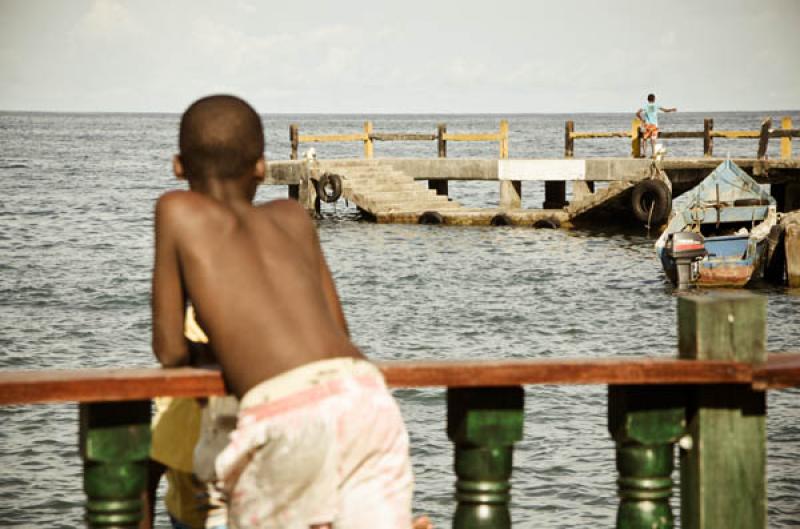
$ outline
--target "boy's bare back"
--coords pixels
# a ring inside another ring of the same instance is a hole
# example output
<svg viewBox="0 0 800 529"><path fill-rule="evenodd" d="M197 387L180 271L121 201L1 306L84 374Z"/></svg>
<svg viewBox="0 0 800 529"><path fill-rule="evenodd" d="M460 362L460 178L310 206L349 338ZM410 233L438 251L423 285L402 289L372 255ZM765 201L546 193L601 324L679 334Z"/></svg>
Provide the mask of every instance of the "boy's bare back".
<svg viewBox="0 0 800 529"><path fill-rule="evenodd" d="M265 164L262 156L234 175L221 175L212 170L199 177L197 167L188 167L184 154L182 125L182 154L175 159L175 175L188 178L191 190L170 192L159 198L156 208L156 254L153 279L153 349L162 364L170 366L190 364L189 346L183 336L183 319L187 298L191 301L231 390L240 397L255 385L278 374L313 361L334 357L362 357L361 353L349 340L345 321L330 273L319 245L315 228L303 209L295 201L283 200L257 206L250 204L257 185L264 178ZM224 127L240 116L226 116L224 105L221 111L207 112L214 137L207 141L221 143L226 142Z"/></svg>

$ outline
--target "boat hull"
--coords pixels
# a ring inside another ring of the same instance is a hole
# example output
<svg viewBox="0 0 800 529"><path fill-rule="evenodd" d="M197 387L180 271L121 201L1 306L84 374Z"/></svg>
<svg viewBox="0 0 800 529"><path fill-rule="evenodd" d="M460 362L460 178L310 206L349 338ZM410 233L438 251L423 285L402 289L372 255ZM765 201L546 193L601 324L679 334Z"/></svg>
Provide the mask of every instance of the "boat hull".
<svg viewBox="0 0 800 529"><path fill-rule="evenodd" d="M752 280L762 278L767 247L766 241L757 241L743 237L721 237L716 240L709 237L704 244L710 255L699 261L698 266L698 277L690 284L700 287L743 287ZM678 284L677 264L674 258L669 257L664 249L660 247L659 256L665 273L674 286ZM741 252L735 252L742 244L746 248ZM737 253L722 253L724 251Z"/></svg>

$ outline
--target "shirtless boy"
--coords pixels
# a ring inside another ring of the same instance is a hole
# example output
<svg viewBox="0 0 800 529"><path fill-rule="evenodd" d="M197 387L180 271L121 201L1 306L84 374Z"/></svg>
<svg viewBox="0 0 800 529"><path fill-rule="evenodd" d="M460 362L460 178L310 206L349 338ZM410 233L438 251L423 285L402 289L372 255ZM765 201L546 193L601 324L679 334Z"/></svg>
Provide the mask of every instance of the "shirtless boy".
<svg viewBox="0 0 800 529"><path fill-rule="evenodd" d="M174 175L188 180L190 190L168 192L158 199L155 216L156 241L152 296L154 353L164 366L189 365L202 356L213 355L220 364L229 390L241 399L241 409L231 442L216 461L216 469L229 498L230 528L410 528L412 484L407 434L399 411L379 372L350 341L345 318L313 224L304 210L293 200L279 200L255 207L251 204L258 185L265 177L264 140L260 118L245 101L231 96L211 96L196 101L183 115L180 126L180 152L173 160ZM194 305L199 323L210 338L205 350L184 339L184 310L188 300Z"/></svg>

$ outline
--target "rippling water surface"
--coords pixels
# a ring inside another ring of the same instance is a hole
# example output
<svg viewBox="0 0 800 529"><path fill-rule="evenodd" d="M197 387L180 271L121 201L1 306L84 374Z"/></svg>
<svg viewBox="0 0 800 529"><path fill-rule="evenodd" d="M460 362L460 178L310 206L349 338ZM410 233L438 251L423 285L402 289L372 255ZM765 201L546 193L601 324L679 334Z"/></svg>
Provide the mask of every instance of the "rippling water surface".
<svg viewBox="0 0 800 529"><path fill-rule="evenodd" d="M319 227L321 240L334 274L355 341L373 359L469 359L602 356L643 354L674 355L676 348L675 297L654 257L653 240L637 229L623 235L514 228L468 228L357 223L353 208L326 206ZM170 159L176 144L177 115L51 114L0 114L0 368L64 368L154 365L149 346L149 284L152 255L152 207L159 193L182 185L170 177ZM538 386L526 389L525 439L515 449L512 514L516 527L612 526L616 510L614 452L606 427L605 387ZM77 441L77 408L74 404L0 408L0 526L71 528L81 525L83 502ZM380 132L433 132L437 122L447 122L449 132L484 132L497 129L499 118L508 117L511 125L510 157L557 157L562 154L564 120L575 118L577 130L627 130L630 115L570 115L494 116L341 116L319 115L264 117L270 159L288 158L288 123L299 122L302 133L356 132L369 117ZM396 391L410 430L417 485L415 509L430 514L438 527L449 527L453 506L452 448L445 434L444 391L437 389ZM800 527L800 434L799 391L789 390L769 393L769 494L771 527ZM764 285L756 289L769 297L769 350L800 350L800 293ZM484 206L498 203L497 183L453 182L450 194L467 205ZM625 140L578 141L575 156L624 156L629 150ZM377 143L376 156L435 156L435 143ZM757 128L764 113L715 114L716 129ZM454 157L495 157L495 144L450 144L447 153ZM676 114L663 117L665 129L701 130L703 114ZM754 141L716 141L719 155L750 156L757 150ZM317 145L321 158L361 156L360 145ZM701 154L701 140L667 142L672 156ZM524 188L524 205L535 208L542 202L542 189ZM261 189L258 201L286 195L285 187Z"/></svg>

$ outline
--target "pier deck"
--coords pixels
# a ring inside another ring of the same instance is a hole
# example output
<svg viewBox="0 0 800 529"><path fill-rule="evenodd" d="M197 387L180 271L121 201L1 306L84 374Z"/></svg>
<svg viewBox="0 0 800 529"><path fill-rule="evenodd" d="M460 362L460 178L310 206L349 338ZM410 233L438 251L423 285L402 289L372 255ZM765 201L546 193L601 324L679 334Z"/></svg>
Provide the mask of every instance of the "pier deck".
<svg viewBox="0 0 800 529"><path fill-rule="evenodd" d="M270 162L267 184L314 189L309 184L317 174L332 173L340 176L343 184L343 197L357 206L373 220L383 223L418 223L425 213L437 213L440 223L450 225L476 225L507 224L533 226L543 220L568 228L577 216L608 205L615 200L624 207L631 188L638 182L652 176L653 160L637 158L547 159L405 159L369 159L319 160L312 163L294 160ZM800 159L778 159L740 158L732 160L760 182L772 184L782 210L800 209ZM676 195L696 185L725 159L703 157L699 158L666 158L659 163L670 180ZM447 184L449 180L499 182L499 208L465 208L447 196ZM542 208L522 207L522 189L532 185L544 185L545 201ZM573 185L572 204L567 201L566 186L568 181ZM595 182L608 184L595 190ZM419 181L428 181L427 190Z"/></svg>

